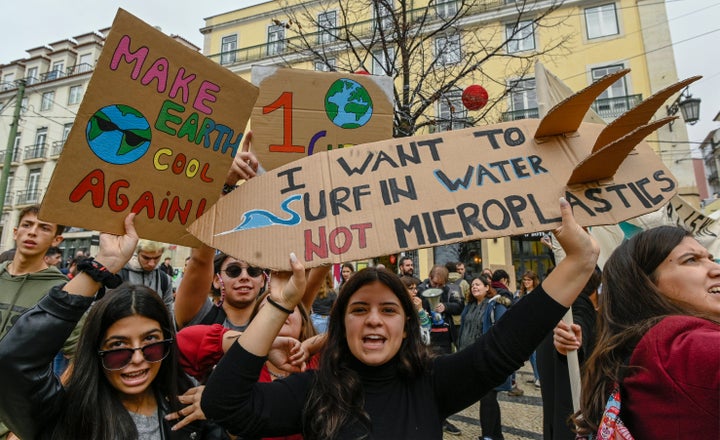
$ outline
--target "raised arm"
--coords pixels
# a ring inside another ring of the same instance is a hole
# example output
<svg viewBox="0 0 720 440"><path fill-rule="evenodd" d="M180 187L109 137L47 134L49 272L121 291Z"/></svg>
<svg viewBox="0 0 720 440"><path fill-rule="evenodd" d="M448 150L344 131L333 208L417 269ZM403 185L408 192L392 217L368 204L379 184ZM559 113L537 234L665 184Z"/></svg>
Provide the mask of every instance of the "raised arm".
<svg viewBox="0 0 720 440"><path fill-rule="evenodd" d="M318 293L320 288L323 284L327 274L330 270L332 266L322 266L310 269L308 273L307 278L305 293L302 299L302 303L309 314L312 307L312 305Z"/></svg>
<svg viewBox="0 0 720 440"><path fill-rule="evenodd" d="M245 331L238 339L238 343L251 353L257 356L266 356L270 349L275 338L289 315L286 311L292 311L302 299L305 292L306 282L304 267L295 256L291 253L291 266L293 270L292 274L288 273L274 273L270 280L270 293L268 297L269 306L262 307Z"/></svg>
<svg viewBox="0 0 720 440"><path fill-rule="evenodd" d="M305 289L305 270L293 253L291 257L292 277L287 273L274 273L271 277L268 304L260 309L245 331L219 363L210 377L202 398L201 406L206 415L234 433L250 437L268 437L299 432L301 428L300 416L306 391L303 387L291 389L286 386L290 382L281 381L265 384L256 383L265 360L276 336L289 314L302 299ZM287 380L297 384L304 381L297 375L291 375ZM252 399L253 392L270 393L261 399Z"/></svg>
<svg viewBox="0 0 720 440"><path fill-rule="evenodd" d="M184 274L176 292L174 306L174 311L175 319L178 330L182 328L195 317L207 300L211 283L213 278L213 257L216 250L204 244L199 247L191 250L190 258L187 263Z"/></svg>
<svg viewBox="0 0 720 440"><path fill-rule="evenodd" d="M597 243L575 220L568 202L562 197L560 204L562 219L562 225L554 231L554 235L560 243L567 256L562 260L543 282L544 291L559 303L566 307L570 307L584 287L595 269L600 250Z"/></svg>
<svg viewBox="0 0 720 440"><path fill-rule="evenodd" d="M59 380L52 371L52 360L85 311L89 308L100 285L84 272L80 272L64 286L56 286L33 307L21 316L0 344L0 416L12 431L21 438L37 438L44 428L53 425L66 396ZM133 224L134 213L125 218L126 235L122 236L100 234L100 250L94 260L105 267L97 270L96 275L107 273L118 273L132 255L137 243L137 237Z"/></svg>
<svg viewBox="0 0 720 440"><path fill-rule="evenodd" d="M116 274L120 271L133 255L138 241L138 237L134 225L135 214L131 213L124 219L125 235L120 236L104 233L100 234L100 248L98 253L94 259L105 267L111 273ZM68 282L62 290L69 293L86 297L94 297L101 284L95 281L89 276L83 272L79 272L73 279Z"/></svg>
<svg viewBox="0 0 720 440"><path fill-rule="evenodd" d="M211 284L214 276L213 267L213 260L215 249L203 244L199 247L192 249L182 280L176 291L174 306L174 314L178 330L182 328L197 315L207 300ZM242 146L226 175L223 194L228 193L240 181L252 178L262 173L262 169L255 155L250 151L252 135L251 131L244 135Z"/></svg>

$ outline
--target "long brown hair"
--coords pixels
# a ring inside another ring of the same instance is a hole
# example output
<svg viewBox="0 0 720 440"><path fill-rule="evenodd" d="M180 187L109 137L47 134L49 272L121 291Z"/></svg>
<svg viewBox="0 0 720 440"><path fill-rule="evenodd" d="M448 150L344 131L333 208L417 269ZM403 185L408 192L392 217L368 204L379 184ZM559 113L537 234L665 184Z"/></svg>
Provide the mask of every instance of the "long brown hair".
<svg viewBox="0 0 720 440"><path fill-rule="evenodd" d="M537 274L531 270L527 270L523 275L521 279L520 288L520 296L523 296L528 293L527 289L523 281L526 278L533 280L533 286L531 290L536 288L540 284L540 280Z"/></svg>
<svg viewBox="0 0 720 440"><path fill-rule="evenodd" d="M606 262L603 272L603 287L599 299L598 339L594 351L584 364L581 397L581 409L573 418L581 433L596 432L605 406L614 383L620 383L631 370L627 363L637 343L650 328L669 315L697 315L692 311L688 310L668 299L656 287L657 276L656 269L682 240L691 235L686 231L676 227L662 226L641 232L618 247Z"/></svg>
<svg viewBox="0 0 720 440"><path fill-rule="evenodd" d="M375 282L379 282L386 286L397 296L407 318L405 326L406 335L396 356L400 373L404 377L411 379L420 376L429 365L429 354L421 340L419 319L411 299L399 277L388 270L369 267L354 274L341 289L338 298L329 318L327 341L320 360L320 365L312 388L308 396L304 412L303 434L306 439L334 439L342 427L358 423L370 430L371 422L368 414L363 410L364 394L358 373L350 366L354 358L347 344L344 319L349 300L356 291L365 285Z"/></svg>

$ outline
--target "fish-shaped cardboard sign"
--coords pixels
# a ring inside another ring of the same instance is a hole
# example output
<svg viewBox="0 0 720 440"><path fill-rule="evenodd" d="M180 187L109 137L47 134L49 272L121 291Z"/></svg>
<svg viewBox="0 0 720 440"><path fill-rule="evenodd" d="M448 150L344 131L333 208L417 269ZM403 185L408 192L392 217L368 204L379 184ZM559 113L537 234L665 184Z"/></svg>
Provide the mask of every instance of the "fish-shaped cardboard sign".
<svg viewBox="0 0 720 440"><path fill-rule="evenodd" d="M293 251L307 267L364 259L408 250L457 242L550 230L561 224L558 198L563 196L572 204L577 221L584 226L612 224L659 209L676 193L677 182L643 138L674 118L649 122L656 110L673 94L695 79L686 80L657 93L607 126L582 122L584 114L599 94L628 71L611 74L558 104L542 120L528 119L460 130L375 142L309 156L273 170L242 185L239 189L222 199L189 227L189 231L208 245L260 267L289 270L288 254Z"/></svg>
<svg viewBox="0 0 720 440"><path fill-rule="evenodd" d="M256 87L199 53L183 45L120 8L114 21L44 198L39 217L46 221L115 233L124 233L124 219L129 212L136 212L135 227L142 238L196 247L202 243L186 231L187 226L219 198L228 171L238 150L258 92Z"/></svg>

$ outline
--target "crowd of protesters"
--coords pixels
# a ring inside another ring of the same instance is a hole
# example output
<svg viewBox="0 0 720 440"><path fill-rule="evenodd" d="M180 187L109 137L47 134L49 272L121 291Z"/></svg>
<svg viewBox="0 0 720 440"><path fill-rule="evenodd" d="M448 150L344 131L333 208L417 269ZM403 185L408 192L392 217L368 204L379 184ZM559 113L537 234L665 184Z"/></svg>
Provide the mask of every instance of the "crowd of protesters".
<svg viewBox="0 0 720 440"><path fill-rule="evenodd" d="M462 432L447 418L479 401L482 439L504 439L498 393L522 396L514 372L529 360L544 402L544 439L586 438L718 438L720 434L720 266L698 242L680 228L662 227L642 232L618 247L600 272L596 265L600 247L575 221L570 204L561 198L562 225L553 232L566 255L542 281L533 271L522 272L517 295L505 270L469 274L461 261L432 266L425 281L416 277L416 265L408 255L399 259L396 272L379 265L358 270L351 261L342 265L336 280L328 266L307 271L293 254L288 255L292 273L271 272L205 246L193 249L176 290L172 286L173 269L168 258L160 265L164 245L137 239L132 213L125 220L125 235L101 234L99 251L92 257L81 255L63 272L57 269L57 246L62 240L63 226L38 220L36 207L22 213L15 231L16 249L0 267L1 306L0 355L0 439L227 439L231 438L314 439L437 439ZM256 176L260 167L255 155L242 148L226 177L226 188ZM583 364L581 406L571 406L566 355L577 351ZM575 324L560 320L572 304Z"/></svg>

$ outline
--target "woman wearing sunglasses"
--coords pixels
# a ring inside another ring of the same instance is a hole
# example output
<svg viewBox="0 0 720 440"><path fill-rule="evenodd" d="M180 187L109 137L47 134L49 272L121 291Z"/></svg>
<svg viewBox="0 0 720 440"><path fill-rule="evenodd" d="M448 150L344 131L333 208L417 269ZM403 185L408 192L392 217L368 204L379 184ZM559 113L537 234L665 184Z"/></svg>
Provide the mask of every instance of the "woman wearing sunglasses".
<svg viewBox="0 0 720 440"><path fill-rule="evenodd" d="M171 426L164 416L179 409L176 352L173 326L164 304L155 292L145 286L122 284L118 288L116 274L132 255L137 239L132 214L125 219L126 234L122 237L102 233L99 253L93 262L89 263L67 284L54 287L36 306L21 316L0 344L0 413L13 433L24 439L171 439ZM76 324L92 303L79 343L75 364L66 383L62 384L52 371L52 359ZM185 439L221 438L221 433L210 435L203 424L194 424L172 434L172 438ZM93 302L100 286L117 287L101 299Z"/></svg>

